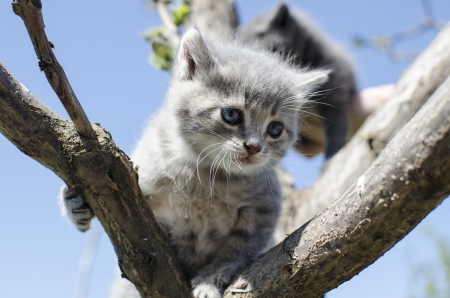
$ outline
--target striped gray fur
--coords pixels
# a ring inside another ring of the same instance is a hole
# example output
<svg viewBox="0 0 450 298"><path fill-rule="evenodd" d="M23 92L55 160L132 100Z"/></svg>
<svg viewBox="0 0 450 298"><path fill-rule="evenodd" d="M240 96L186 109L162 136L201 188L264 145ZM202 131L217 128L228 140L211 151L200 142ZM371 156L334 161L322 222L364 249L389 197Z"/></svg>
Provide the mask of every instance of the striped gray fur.
<svg viewBox="0 0 450 298"><path fill-rule="evenodd" d="M280 188L276 175L275 166L294 142L297 134L297 117L304 101L303 96L327 79L328 71L307 71L292 65L280 56L263 49L250 48L234 40L217 43L204 40L196 28L187 31L183 38L173 71L173 76L166 103L160 112L152 118L136 147L132 159L139 167L139 180L140 186L154 213L167 232L180 263L192 285L194 297L220 297L221 292L239 270L258 256L268 244L279 216L281 195ZM223 110L232 108L243 112L240 122L235 124L225 121ZM276 137L268 132L268 125L274 121L282 123L281 133ZM127 297L123 286L120 280L114 288L113 297ZM62 199L67 207L74 209L70 202L74 196L68 196Z"/></svg>
<svg viewBox="0 0 450 298"><path fill-rule="evenodd" d="M333 156L346 142L348 131L347 114L350 105L357 95L355 77L352 62L342 48L325 36L314 23L310 21L306 15L299 11L289 9L285 3L280 3L275 9L257 17L239 30L239 35L249 43L259 43L277 52L281 52L296 64L316 68L328 68L333 70L329 76L329 80L318 89L320 93L309 98L318 104L317 108L319 115L324 118L323 123L325 128L326 144L325 154L327 159Z"/></svg>

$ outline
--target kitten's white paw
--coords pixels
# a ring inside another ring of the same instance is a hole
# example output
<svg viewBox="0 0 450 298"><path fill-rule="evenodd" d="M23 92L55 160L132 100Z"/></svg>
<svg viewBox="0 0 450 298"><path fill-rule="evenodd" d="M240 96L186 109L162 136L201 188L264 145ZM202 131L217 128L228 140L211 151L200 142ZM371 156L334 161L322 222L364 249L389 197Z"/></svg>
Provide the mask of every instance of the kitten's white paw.
<svg viewBox="0 0 450 298"><path fill-rule="evenodd" d="M196 285L193 290L193 297L196 298L218 298L222 297L219 290L215 285L211 284L203 283L199 283L201 284Z"/></svg>
<svg viewBox="0 0 450 298"><path fill-rule="evenodd" d="M87 231L90 227L91 220L94 216L92 209L85 203L83 199L79 196L72 190L66 186L61 189L60 197L61 199L61 204L63 208L63 214L66 214L68 217L76 226L80 231Z"/></svg>

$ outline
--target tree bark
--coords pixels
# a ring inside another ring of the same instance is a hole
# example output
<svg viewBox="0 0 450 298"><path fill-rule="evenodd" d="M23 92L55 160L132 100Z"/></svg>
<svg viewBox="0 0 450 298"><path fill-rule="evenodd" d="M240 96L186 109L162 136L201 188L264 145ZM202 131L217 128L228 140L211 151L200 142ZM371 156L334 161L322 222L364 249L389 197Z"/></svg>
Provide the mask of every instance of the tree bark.
<svg viewBox="0 0 450 298"><path fill-rule="evenodd" d="M119 260L119 265L124 275L134 283L143 297L189 297L189 286L168 242L168 238L158 223L149 207L144 200L138 184L138 175L128 157L114 143L109 133L98 125L92 125L97 137L98 143L94 144L79 135L72 123L63 119L37 99L21 84L10 75L0 63L0 132L23 152L54 172L70 187L85 199L102 224L112 243Z"/></svg>
<svg viewBox="0 0 450 298"><path fill-rule="evenodd" d="M45 27L41 11L42 5L40 0L27 1L19 0L13 0L13 9L14 13L21 17L24 22L38 58L40 70L44 72L51 86L63 104L66 110L70 116L79 134L87 138L95 139L95 134L86 115L73 90L67 78L63 69L52 52L53 44L48 41L45 31Z"/></svg>
<svg viewBox="0 0 450 298"><path fill-rule="evenodd" d="M98 125L91 125L75 95L63 70L53 53L44 31L44 23L41 11L42 5L40 1L14 0L13 9L24 21L38 57L40 66L74 122L75 126L59 116L33 96L28 90L10 75L0 63L0 131L23 152L36 160L57 174L63 181L86 201L100 221L113 244L123 275L134 283L142 297L188 297L190 292L188 284L168 241L167 237L143 197L138 184L138 175L132 163L123 151L115 145L109 133Z"/></svg>
<svg viewBox="0 0 450 298"><path fill-rule="evenodd" d="M326 208L334 200L345 192L372 163L387 144L395 135L413 116L450 74L450 26L446 26L436 39L417 59L414 63L402 76L397 84L394 96L366 120L364 124L346 146L333 157L319 179L311 188L304 190L294 190L292 185L281 180L286 198L283 204L283 213L275 234L276 242L282 241L286 236Z"/></svg>

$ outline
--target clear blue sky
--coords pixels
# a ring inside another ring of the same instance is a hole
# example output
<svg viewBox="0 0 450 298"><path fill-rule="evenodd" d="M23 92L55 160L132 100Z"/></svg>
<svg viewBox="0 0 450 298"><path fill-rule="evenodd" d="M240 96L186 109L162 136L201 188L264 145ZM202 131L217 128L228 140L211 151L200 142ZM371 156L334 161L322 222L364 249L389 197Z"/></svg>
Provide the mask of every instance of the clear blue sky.
<svg viewBox="0 0 450 298"><path fill-rule="evenodd" d="M147 63L149 49L141 34L146 28L160 24L157 14L145 8L143 0L123 1L67 1L43 0L45 21L49 38L55 45L55 54L63 66L76 93L91 121L100 123L109 130L120 147L130 153L147 119L162 104L168 85L168 74L154 69ZM23 154L0 135L0 293L0 297L71 297L75 284L77 264L87 236L79 232L60 216L56 197L62 182L54 174ZM370 49L357 50L352 47L351 39L354 35L373 36L379 33L395 33L416 24L422 15L420 0L383 0L371 1L349 0L306 0L288 2L305 10L331 36L343 44L353 56L357 67L360 88L396 82L400 74L408 67L408 63L393 63L382 53ZM436 258L436 251L429 237L424 235L423 226L433 227L437 234L450 239L449 220L450 202L445 202L414 231L376 263L351 280L329 294L326 298L387 297L409 297L414 281L411 275L415 264L422 262L432 263ZM12 13L10 1L0 1L0 62L34 94L58 113L67 117L61 105L38 67L37 60L22 21ZM116 257L106 235L103 235L94 265L89 298L107 297L112 280ZM295 173L297 186L309 185L317 178L322 162L321 157L308 162L293 153L288 158L289 169ZM273 7L276 1L261 1L237 0L241 21L245 23L257 14ZM432 0L436 14L441 19L450 20L450 0ZM422 50L436 34L432 33L401 47Z"/></svg>

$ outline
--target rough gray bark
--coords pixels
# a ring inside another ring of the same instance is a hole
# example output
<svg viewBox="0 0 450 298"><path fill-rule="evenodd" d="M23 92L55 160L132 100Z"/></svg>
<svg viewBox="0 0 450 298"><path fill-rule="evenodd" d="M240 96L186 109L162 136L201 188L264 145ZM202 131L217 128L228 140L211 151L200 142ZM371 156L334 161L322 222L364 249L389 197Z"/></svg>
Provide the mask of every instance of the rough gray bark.
<svg viewBox="0 0 450 298"><path fill-rule="evenodd" d="M139 187L137 173L127 155L115 145L109 133L97 124L91 126L53 53L45 35L43 18L41 13L42 5L40 1L14 0L13 9L24 21L38 57L40 66L44 71L49 81L76 125L63 119L33 96L30 92L10 75L0 63L0 131L23 152L36 160L54 172L71 188L84 198L101 222L113 245L119 260L119 265L125 277L133 281L143 297L188 297L190 292L188 284L168 241L167 236L160 226L143 197Z"/></svg>
<svg viewBox="0 0 450 298"><path fill-rule="evenodd" d="M224 297L317 297L345 282L375 261L413 229L424 217L442 202L450 193L450 77L449 76L430 99L413 118L389 143L369 169L347 190L345 194L331 204L320 214L308 222L239 274L225 293Z"/></svg>
<svg viewBox="0 0 450 298"><path fill-rule="evenodd" d="M137 173L129 159L114 143L109 133L97 125L92 125L97 137L97 142L80 137L72 123L63 119L37 99L22 85L10 75L0 63L0 132L23 152L54 172L68 185L84 198L94 211L112 242L122 270L128 279L132 280L143 297L189 297L189 287L168 242L167 238L142 196L138 183Z"/></svg>
<svg viewBox="0 0 450 298"><path fill-rule="evenodd" d="M283 187L286 194L283 209L283 214L276 231L276 242L283 240L286 234L289 234L310 219L323 210L338 197L344 193L352 184L372 163L380 152L402 127L405 123L409 121L419 109L450 74L450 26L446 26L436 39L417 59L414 63L403 75L397 84L394 96L383 106L370 116L348 144L337 154L332 159L318 181L308 190L293 190L292 185L284 183Z"/></svg>
<svg viewBox="0 0 450 298"><path fill-rule="evenodd" d="M327 171L336 167L344 182L354 185L335 203L241 273L225 294L240 297L315 297L349 279L374 261L399 240L436 206L449 192L449 94L449 81L447 80L424 108L389 144L357 184L355 180L360 174L341 170L358 166L350 165L339 168L332 163ZM81 138L73 125L56 114L35 98L1 66L0 73L0 131L23 152L38 161L61 177L67 184L85 198L96 214L112 241L124 273L136 286L143 297L189 297L188 286L167 242L167 238L143 199L137 183L137 173L127 157L113 142L108 132L96 125L92 126L96 138ZM385 127L393 127L384 142L392 138L399 125L405 124L448 75L450 56L433 64L433 55L443 56L447 54L450 41L448 28L435 50L429 50L421 59L425 61L417 73L403 79L406 92L394 118L390 117ZM217 21L232 28L235 21L228 14L234 11L230 1L210 0L213 5L203 6L218 14L217 5L224 5L229 10ZM16 5L34 5L35 13L40 14L40 1L16 0ZM290 188L290 200L307 201L306 197ZM330 202L343 193L345 188L322 198L323 202ZM363 147L368 145L363 134L356 142L361 142ZM374 158L374 153L360 156L369 160L368 165ZM373 131L371 144L376 144L377 131ZM409 112L405 112L409 106L416 106ZM359 165L364 170L369 166ZM197 0L199 4L208 0Z"/></svg>
<svg viewBox="0 0 450 298"><path fill-rule="evenodd" d="M44 71L49 82L63 104L66 110L70 116L79 134L87 138L95 139L95 134L91 127L90 123L73 90L66 76L64 71L51 50L53 47L52 43L48 41L44 28L45 26L42 15L40 11L42 7L40 0L29 1L13 0L13 9L14 13L21 17L24 22L38 58L41 71Z"/></svg>

